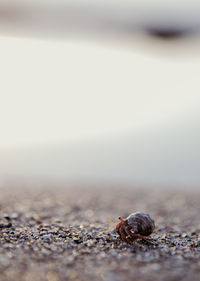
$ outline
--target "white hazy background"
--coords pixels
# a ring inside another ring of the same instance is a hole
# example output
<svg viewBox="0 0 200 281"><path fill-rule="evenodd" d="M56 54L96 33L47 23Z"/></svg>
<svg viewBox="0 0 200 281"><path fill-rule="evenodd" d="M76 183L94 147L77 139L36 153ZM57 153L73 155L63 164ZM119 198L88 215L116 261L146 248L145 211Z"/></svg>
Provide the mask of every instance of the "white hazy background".
<svg viewBox="0 0 200 281"><path fill-rule="evenodd" d="M62 34L57 37L59 26L51 33L48 27L37 22L38 28L29 31L23 21L18 25L6 16L0 29L0 183L7 181L51 181L62 182L123 184L140 185L181 186L185 187L198 186L200 182L200 112L200 71L199 38L190 36L186 39L169 40L153 39L147 35L123 33L118 36L114 33L112 40L104 32L103 27L99 36L92 30L93 35L74 31L68 36ZM194 20L197 25L197 19L187 12L189 6L193 12L198 3L194 1L185 1L185 11L178 23L179 27L188 23L191 27ZM123 1L123 5L111 1L109 7L117 11L114 22L124 23L125 16L120 18L119 7L123 6L123 11L129 11L131 1ZM153 15L157 4L161 7L165 1L155 2L147 1ZM167 1L167 7L179 7L180 1L173 2ZM162 18L158 17L153 24L163 26ZM141 1L140 11L145 11L147 2ZM146 18L141 14L137 23L145 23ZM101 5L106 10L107 1L101 1ZM106 12L106 18L113 17L113 13ZM48 29L48 38L42 37ZM0 4L0 23L2 14ZM61 3L65 1L58 1L57 8ZM168 20L165 13L164 23ZM34 16L30 25L34 25ZM43 4L48 6L48 0ZM90 1L85 2L90 7Z"/></svg>

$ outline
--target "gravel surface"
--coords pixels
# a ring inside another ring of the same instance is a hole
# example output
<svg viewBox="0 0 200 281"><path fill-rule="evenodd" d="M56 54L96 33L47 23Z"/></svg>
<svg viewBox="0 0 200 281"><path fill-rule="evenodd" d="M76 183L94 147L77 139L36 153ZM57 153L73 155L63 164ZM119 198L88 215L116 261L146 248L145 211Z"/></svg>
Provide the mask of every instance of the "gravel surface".
<svg viewBox="0 0 200 281"><path fill-rule="evenodd" d="M40 281L79 280L83 281L94 280L100 281L151 280L200 280L200 222L199 218L200 208L200 193L196 191L187 192L179 190L175 191L149 189L113 188L72 188L57 187L53 188L1 188L0 209L0 281ZM125 217L134 211L141 211L149 213L155 220L156 228L153 234L145 240L136 240L130 245L122 242L112 230L118 221L119 216Z"/></svg>

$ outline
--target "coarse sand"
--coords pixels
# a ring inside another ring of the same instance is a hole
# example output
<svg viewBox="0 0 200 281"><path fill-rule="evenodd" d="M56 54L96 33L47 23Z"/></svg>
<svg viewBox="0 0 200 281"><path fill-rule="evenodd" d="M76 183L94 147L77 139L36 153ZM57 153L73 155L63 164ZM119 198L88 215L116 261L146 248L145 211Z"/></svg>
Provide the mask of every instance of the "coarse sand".
<svg viewBox="0 0 200 281"><path fill-rule="evenodd" d="M101 281L153 280L184 280L193 281L200 280L200 192L196 190L178 190L156 189L152 188L146 189L119 187L86 187L54 187L49 188L0 187L0 281L58 281L67 280L86 281L90 280ZM156 228L152 235L143 240L136 240L130 245L120 240L118 236L113 230L120 216L125 217L134 211L142 211L150 214L155 220Z"/></svg>

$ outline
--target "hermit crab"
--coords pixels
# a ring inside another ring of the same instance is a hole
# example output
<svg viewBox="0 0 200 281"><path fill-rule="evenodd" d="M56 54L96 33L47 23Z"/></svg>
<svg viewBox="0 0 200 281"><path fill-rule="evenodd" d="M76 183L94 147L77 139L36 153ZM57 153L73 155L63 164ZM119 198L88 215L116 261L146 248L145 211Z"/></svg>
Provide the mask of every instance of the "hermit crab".
<svg viewBox="0 0 200 281"><path fill-rule="evenodd" d="M130 244L132 242L130 238L137 239L144 239L152 233L155 228L155 224L153 219L151 218L149 214L146 214L142 212L131 213L126 219L119 217L120 222L117 224L115 229L116 231L119 235L122 240Z"/></svg>

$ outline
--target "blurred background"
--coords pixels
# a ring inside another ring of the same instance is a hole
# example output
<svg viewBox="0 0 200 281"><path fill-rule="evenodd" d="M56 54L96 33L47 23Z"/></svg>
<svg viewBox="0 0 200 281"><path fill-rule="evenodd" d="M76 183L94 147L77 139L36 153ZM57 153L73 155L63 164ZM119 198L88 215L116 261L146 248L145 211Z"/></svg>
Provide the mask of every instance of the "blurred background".
<svg viewBox="0 0 200 281"><path fill-rule="evenodd" d="M124 185L141 186L181 187L185 188L198 187L200 183L200 112L200 85L199 81L200 69L200 1L184 1L106 0L73 0L35 1L31 0L5 1L0 2L0 128L0 184L7 182L50 182L63 183Z"/></svg>

